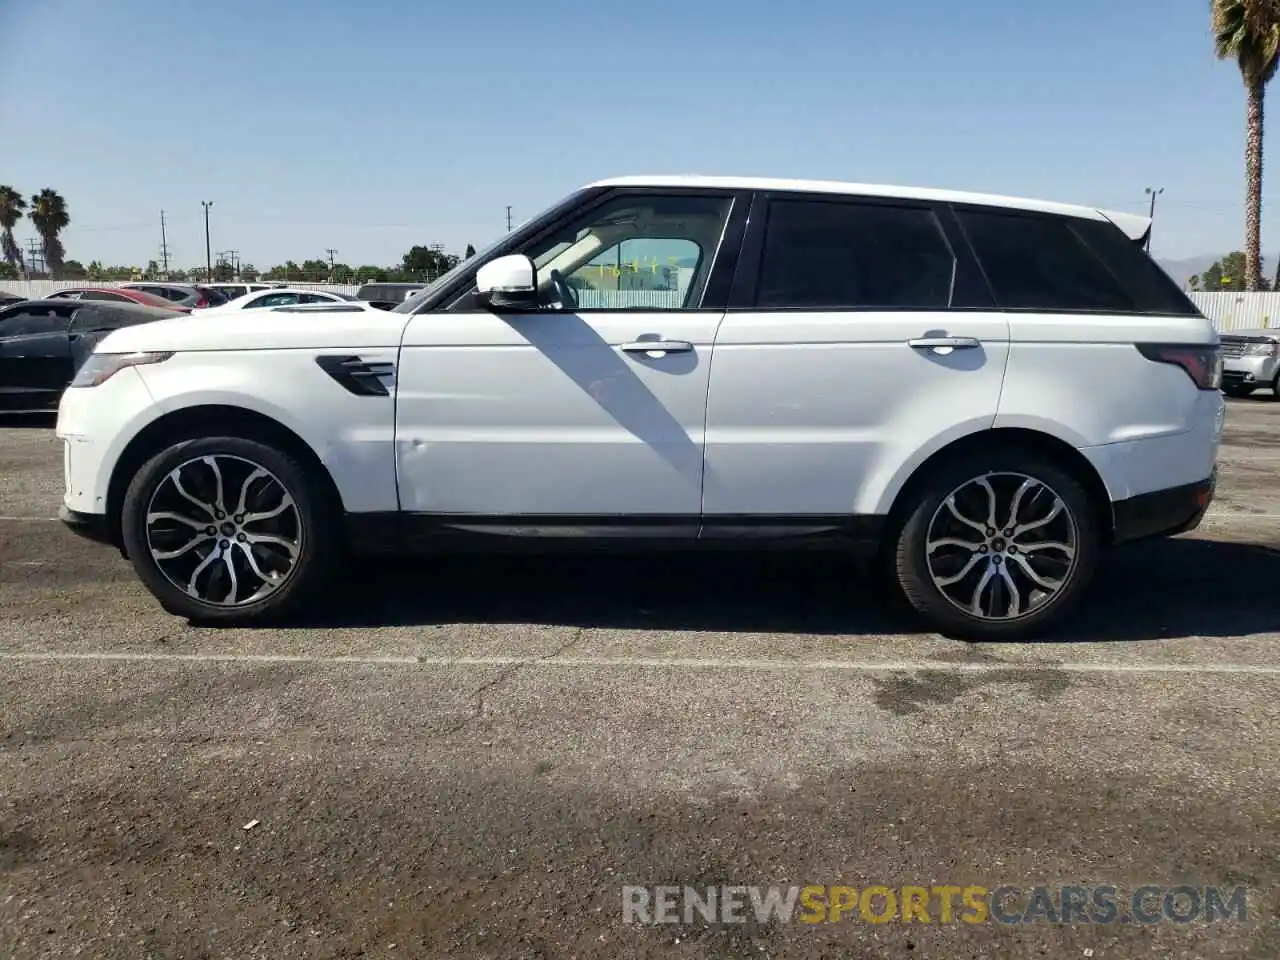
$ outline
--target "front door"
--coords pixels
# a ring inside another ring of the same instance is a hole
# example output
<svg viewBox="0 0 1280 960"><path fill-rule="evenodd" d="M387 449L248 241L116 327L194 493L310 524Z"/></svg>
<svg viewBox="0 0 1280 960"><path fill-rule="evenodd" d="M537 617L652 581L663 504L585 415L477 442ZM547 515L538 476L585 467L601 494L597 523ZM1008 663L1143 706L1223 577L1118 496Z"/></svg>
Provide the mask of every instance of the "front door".
<svg viewBox="0 0 1280 960"><path fill-rule="evenodd" d="M396 434L401 508L405 512L489 519L491 532L535 530L541 535L628 534L643 526L656 535L695 536L702 495L703 441L711 350L723 310L723 293L708 294L710 278L733 266L717 259L730 217L743 201L732 193L617 190L562 218L517 250L534 260L543 308L531 313L501 314L479 307L470 293L434 312L415 314L406 328L399 366Z"/></svg>
<svg viewBox="0 0 1280 960"><path fill-rule="evenodd" d="M63 303L44 305L32 303L7 309L0 320L0 409L48 409L56 407L62 391L71 380L73 373L68 337L69 315L76 305Z"/></svg>
<svg viewBox="0 0 1280 960"><path fill-rule="evenodd" d="M757 526L770 517L784 525L886 513L896 488L927 455L957 437L994 424L1009 350L1009 326L1004 316L990 309L990 295L947 207L841 196L779 194L754 213L731 306L718 332L709 394L705 484L706 535L736 526L735 517L750 515Z"/></svg>

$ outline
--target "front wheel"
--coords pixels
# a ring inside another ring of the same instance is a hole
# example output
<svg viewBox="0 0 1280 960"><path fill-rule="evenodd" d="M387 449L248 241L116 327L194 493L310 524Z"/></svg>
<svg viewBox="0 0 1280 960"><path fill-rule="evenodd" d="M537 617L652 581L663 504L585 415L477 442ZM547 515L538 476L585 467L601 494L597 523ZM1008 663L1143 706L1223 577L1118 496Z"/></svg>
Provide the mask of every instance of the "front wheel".
<svg viewBox="0 0 1280 960"><path fill-rule="evenodd" d="M1226 396L1239 399L1247 398L1254 392L1254 388L1242 386L1223 386L1222 391Z"/></svg>
<svg viewBox="0 0 1280 960"><path fill-rule="evenodd" d="M1012 450L971 455L941 467L917 493L896 543L894 563L898 584L911 606L935 629L944 634L977 641L1011 641L1031 639L1071 612L1077 605L1096 568L1102 543L1098 515L1085 489L1071 475L1039 455Z"/></svg>
<svg viewBox="0 0 1280 960"><path fill-rule="evenodd" d="M200 622L245 626L297 612L333 572L339 555L337 519L322 491L295 458L271 446L245 437L211 437L181 442L157 454L138 471L126 492L122 514L122 533L129 557L141 579L168 612Z"/></svg>

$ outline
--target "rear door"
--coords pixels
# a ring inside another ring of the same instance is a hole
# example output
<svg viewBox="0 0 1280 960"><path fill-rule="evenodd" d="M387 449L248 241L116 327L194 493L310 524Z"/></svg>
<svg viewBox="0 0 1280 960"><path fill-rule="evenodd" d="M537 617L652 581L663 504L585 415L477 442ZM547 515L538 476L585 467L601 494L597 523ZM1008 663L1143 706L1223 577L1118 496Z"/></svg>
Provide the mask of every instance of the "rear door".
<svg viewBox="0 0 1280 960"><path fill-rule="evenodd" d="M884 514L901 483L929 454L962 435L993 426L1009 351L1009 325L993 308L990 295L949 207L929 203L831 194L776 193L758 195L729 309L716 337L708 401L703 535L735 525L737 515L751 515L753 525L772 517L780 526L841 523L852 514Z"/></svg>

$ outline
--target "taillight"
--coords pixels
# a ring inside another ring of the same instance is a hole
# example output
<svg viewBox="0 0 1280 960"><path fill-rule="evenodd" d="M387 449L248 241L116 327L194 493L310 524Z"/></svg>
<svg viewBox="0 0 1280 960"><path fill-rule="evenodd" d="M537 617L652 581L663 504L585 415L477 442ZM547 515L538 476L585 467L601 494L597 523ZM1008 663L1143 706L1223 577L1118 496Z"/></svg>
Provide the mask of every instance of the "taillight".
<svg viewBox="0 0 1280 960"><path fill-rule="evenodd" d="M1136 344L1140 353L1150 361L1171 364L1181 367L1200 390L1220 390L1222 379L1223 363L1221 347L1216 345L1154 344Z"/></svg>

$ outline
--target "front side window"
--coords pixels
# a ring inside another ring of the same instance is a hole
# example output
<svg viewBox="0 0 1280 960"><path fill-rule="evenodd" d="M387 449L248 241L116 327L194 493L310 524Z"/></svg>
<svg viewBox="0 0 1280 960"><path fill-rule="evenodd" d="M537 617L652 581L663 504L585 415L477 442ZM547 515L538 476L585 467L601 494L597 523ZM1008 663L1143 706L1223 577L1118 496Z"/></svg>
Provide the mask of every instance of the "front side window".
<svg viewBox="0 0 1280 960"><path fill-rule="evenodd" d="M1105 265L1082 241L1065 218L1012 213L962 210L957 212L964 230L986 274L998 306L1011 309L1128 311L1133 309L1133 301Z"/></svg>
<svg viewBox="0 0 1280 960"><path fill-rule="evenodd" d="M934 212L930 208L825 200L775 200L770 203L757 291L757 306L764 309L900 308L943 309L949 306L957 261Z"/></svg>
<svg viewBox="0 0 1280 960"><path fill-rule="evenodd" d="M105 292L106 291L88 291L81 294L80 299L87 301L133 302L130 298L123 295Z"/></svg>
<svg viewBox="0 0 1280 960"><path fill-rule="evenodd" d="M523 251L534 262L541 303L550 308L612 310L659 309L691 309L698 306L733 203L729 196L624 194L611 199L550 236L533 243Z"/></svg>

